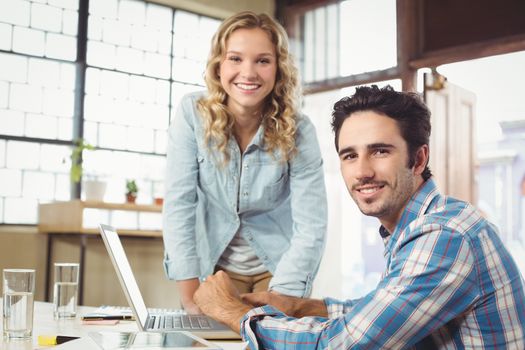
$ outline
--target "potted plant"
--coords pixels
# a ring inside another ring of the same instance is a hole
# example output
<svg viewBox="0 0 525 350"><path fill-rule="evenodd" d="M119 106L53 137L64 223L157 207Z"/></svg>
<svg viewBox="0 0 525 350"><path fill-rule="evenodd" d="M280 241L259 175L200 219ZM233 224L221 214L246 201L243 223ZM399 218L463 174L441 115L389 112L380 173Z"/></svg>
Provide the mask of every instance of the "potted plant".
<svg viewBox="0 0 525 350"><path fill-rule="evenodd" d="M138 191L139 190L135 180L126 180L126 201L129 203L135 203Z"/></svg>
<svg viewBox="0 0 525 350"><path fill-rule="evenodd" d="M83 151L86 150L90 151L95 150L95 147L82 138L74 140L74 147L70 156L71 160L70 178L73 183L79 183L84 174L82 160ZM89 201L103 201L106 187L106 182L100 180L96 179L84 179L83 184L85 199Z"/></svg>
<svg viewBox="0 0 525 350"><path fill-rule="evenodd" d="M84 150L94 150L95 148L90 144L83 139L79 138L74 141L75 147L74 147L70 157L71 159L71 164L70 175L71 179L74 183L78 183L80 181L83 174L82 159L82 155Z"/></svg>

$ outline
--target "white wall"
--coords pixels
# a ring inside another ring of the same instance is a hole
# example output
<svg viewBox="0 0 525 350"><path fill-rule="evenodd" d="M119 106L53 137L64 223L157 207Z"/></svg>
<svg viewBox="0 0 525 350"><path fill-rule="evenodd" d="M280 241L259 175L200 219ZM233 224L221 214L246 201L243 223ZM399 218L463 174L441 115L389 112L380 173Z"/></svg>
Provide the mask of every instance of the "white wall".
<svg viewBox="0 0 525 350"><path fill-rule="evenodd" d="M319 272L314 282L312 297L319 298L329 296L339 298L345 298L344 283L351 275L352 267L362 260L361 255L361 215L349 195L343 181L339 167L339 162L334 143L334 136L331 130L331 115L333 106L342 96L340 90L305 96L302 112L308 115L316 127L317 134L324 162L325 175L328 203L328 220L327 241L325 251Z"/></svg>

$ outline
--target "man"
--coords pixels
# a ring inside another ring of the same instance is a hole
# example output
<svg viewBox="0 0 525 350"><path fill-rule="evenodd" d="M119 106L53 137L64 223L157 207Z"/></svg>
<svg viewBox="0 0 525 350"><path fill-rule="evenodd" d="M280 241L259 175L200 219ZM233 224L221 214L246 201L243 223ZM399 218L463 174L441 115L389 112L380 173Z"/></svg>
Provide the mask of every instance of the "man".
<svg viewBox="0 0 525 350"><path fill-rule="evenodd" d="M494 226L488 222L470 204L439 194L427 166L429 157L430 111L416 94L397 92L388 86L382 89L373 86L358 88L352 97L344 98L335 104L332 123L343 176L349 193L365 215L377 217L381 223L380 232L385 244L386 270L376 289L359 300L339 301L334 299L314 300L287 297L269 292L245 295L241 300L225 274L211 275L195 295L195 301L204 312L239 331L252 348L286 348L315 349L319 348L398 349L525 349L525 289L523 280L514 261L500 240Z"/></svg>

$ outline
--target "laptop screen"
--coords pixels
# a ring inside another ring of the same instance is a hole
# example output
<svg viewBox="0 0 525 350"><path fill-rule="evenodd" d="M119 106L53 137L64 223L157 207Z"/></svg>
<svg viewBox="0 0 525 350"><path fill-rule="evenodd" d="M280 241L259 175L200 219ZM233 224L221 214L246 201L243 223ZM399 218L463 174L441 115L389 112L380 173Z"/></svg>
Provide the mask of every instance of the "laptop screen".
<svg viewBox="0 0 525 350"><path fill-rule="evenodd" d="M144 301L124 250L119 237L115 229L109 226L100 224L100 229L103 239L122 286L127 299L131 307L135 312L135 316L139 319L143 329L146 324L148 315L148 311Z"/></svg>

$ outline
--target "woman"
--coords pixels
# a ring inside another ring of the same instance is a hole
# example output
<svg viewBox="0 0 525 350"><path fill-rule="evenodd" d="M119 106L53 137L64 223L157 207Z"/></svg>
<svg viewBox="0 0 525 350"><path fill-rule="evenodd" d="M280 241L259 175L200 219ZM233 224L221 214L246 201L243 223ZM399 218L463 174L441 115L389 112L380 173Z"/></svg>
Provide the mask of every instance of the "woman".
<svg viewBox="0 0 525 350"><path fill-rule="evenodd" d="M199 280L219 269L228 273L241 293L265 290L300 297L310 295L312 282L318 269L325 241L326 225L326 197L321 156L314 128L308 118L297 113L298 87L297 72L289 55L285 30L267 15L243 12L224 20L213 39L205 76L208 92L185 95L169 129L164 220L165 269L168 277L177 281L183 307L190 313L201 313L193 301L193 294L199 285Z"/></svg>

